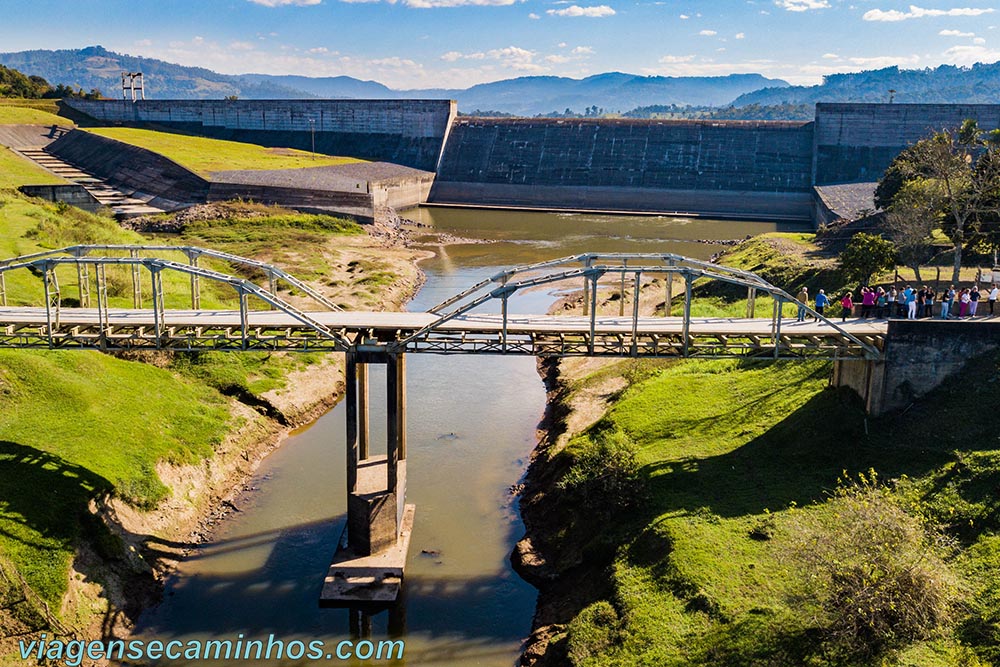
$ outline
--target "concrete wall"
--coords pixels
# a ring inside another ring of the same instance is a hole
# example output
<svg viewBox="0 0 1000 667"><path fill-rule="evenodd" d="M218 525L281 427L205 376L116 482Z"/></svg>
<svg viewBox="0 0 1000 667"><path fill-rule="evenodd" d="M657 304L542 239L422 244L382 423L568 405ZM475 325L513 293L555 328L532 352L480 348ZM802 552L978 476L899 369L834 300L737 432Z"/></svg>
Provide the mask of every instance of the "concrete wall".
<svg viewBox="0 0 1000 667"><path fill-rule="evenodd" d="M552 208L679 212L732 215L743 213L747 201L767 215L809 219L811 207L812 124L785 122L511 119L461 118L454 122L429 201L443 203L542 206Z"/></svg>
<svg viewBox="0 0 1000 667"><path fill-rule="evenodd" d="M135 191L154 198L153 205L162 204L164 208L175 208L178 204L201 202L206 200L209 185L207 181L191 171L160 155L141 148L79 130L73 130L50 144L47 149L52 154L105 180L119 189Z"/></svg>
<svg viewBox="0 0 1000 667"><path fill-rule="evenodd" d="M890 320L883 361L876 362L856 361L843 361L835 363L832 385L852 387L865 402L866 410L873 415L904 409L916 399L927 394L963 368L970 361L983 354L1000 348L1000 321L966 321Z"/></svg>
<svg viewBox="0 0 1000 667"><path fill-rule="evenodd" d="M314 138L317 152L391 162L429 171L436 169L447 132L456 113L455 102L446 100L148 100L135 102L116 100L74 100L65 101L72 108L104 123L153 124L189 130L208 136L269 146L311 149Z"/></svg>
<svg viewBox="0 0 1000 667"><path fill-rule="evenodd" d="M877 180L898 153L914 142L942 129L956 128L967 118L977 119L982 129L994 129L1000 127L1000 105L924 104L872 104L820 103L816 105L815 130L815 184L820 185Z"/></svg>
<svg viewBox="0 0 1000 667"><path fill-rule="evenodd" d="M26 185L18 188L21 192L29 196L43 199L53 202L61 202L92 212L97 211L102 205L83 186L74 184L64 185Z"/></svg>

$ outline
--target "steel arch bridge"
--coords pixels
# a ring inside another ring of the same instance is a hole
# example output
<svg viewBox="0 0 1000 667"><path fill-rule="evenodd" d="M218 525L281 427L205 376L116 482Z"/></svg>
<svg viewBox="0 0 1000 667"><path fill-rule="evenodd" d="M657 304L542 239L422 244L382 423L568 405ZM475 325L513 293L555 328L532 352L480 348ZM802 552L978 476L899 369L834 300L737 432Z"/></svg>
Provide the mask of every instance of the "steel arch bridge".
<svg viewBox="0 0 1000 667"><path fill-rule="evenodd" d="M213 250L187 246L78 245L0 261L0 348L136 350L316 351L397 354L414 353L554 356L881 359L886 331L885 322L836 323L805 307L813 320L800 323L782 316L785 303L796 303L794 297L752 273L672 254L584 254L507 269L421 313L345 311L301 280L272 265ZM694 283L710 278L747 290L746 318L698 317L692 314ZM511 302L519 293L542 288L582 291L582 315L522 314L512 312ZM217 283L232 291L233 308L204 310L201 305L202 283ZM131 275L131 295L109 295L109 270ZM40 291L8 290L9 277L26 272L42 283ZM202 259L259 277L256 281L204 266ZM180 274L170 285L184 284L185 295L163 293L167 274ZM175 305L183 297L186 308L165 307L168 296Z"/></svg>

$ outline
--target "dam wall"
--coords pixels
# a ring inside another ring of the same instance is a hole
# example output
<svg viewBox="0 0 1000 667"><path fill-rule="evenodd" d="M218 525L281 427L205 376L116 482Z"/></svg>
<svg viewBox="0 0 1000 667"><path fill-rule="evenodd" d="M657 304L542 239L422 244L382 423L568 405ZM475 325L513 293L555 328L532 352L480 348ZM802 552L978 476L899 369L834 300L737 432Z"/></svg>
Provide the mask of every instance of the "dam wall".
<svg viewBox="0 0 1000 667"><path fill-rule="evenodd" d="M410 201L415 196L412 190L420 188L416 178L407 175L378 184L379 188L370 188L349 190L331 187L321 182L312 187L295 187L295 181L278 178L281 172L261 172L258 182L240 182L233 179L219 178L207 179L154 152L81 130L73 130L51 143L47 150L58 157L139 198L168 209L174 209L188 205L241 198L305 211L346 216L363 223L374 222L389 202ZM50 193L43 190L40 197Z"/></svg>
<svg viewBox="0 0 1000 667"><path fill-rule="evenodd" d="M945 129L956 129L966 119L976 119L982 129L989 130L1000 128L1000 105L972 104L880 104L818 103L816 107L814 136L815 174L815 185L877 181L896 155L914 142Z"/></svg>
<svg viewBox="0 0 1000 667"><path fill-rule="evenodd" d="M680 214L704 216L828 222L871 207L869 192L894 157L905 147L941 129L958 127L965 118L975 118L986 131L1000 126L1000 105L817 103L814 122L752 121L593 119L529 119L457 117L455 102L444 100L158 100L66 100L66 105L103 123L163 126L204 135L277 147L310 149L315 139L316 151L383 161L435 173L433 184L423 177L404 184L382 184L366 179L376 205L406 206L423 202L452 205ZM814 189L855 183L852 196Z"/></svg>
<svg viewBox="0 0 1000 667"><path fill-rule="evenodd" d="M799 122L681 121L605 119L517 119L461 118L454 121L430 196L431 203L536 207L564 209L691 213L705 215L761 216L809 219L811 211L812 124Z"/></svg>
<svg viewBox="0 0 1000 667"><path fill-rule="evenodd" d="M311 150L314 140L316 152L389 162L428 171L436 169L448 131L456 114L455 102L446 100L146 100L139 101L66 99L64 104L102 123L137 125L154 125L183 130L211 137L269 146Z"/></svg>

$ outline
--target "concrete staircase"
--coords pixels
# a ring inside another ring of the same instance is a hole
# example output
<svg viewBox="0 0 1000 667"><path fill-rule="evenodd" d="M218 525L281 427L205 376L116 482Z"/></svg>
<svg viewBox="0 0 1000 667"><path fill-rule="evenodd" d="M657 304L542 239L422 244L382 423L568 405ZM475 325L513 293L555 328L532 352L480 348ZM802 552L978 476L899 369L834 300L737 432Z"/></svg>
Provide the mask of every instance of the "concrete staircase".
<svg viewBox="0 0 1000 667"><path fill-rule="evenodd" d="M162 213L169 209L158 207L137 196L136 192L131 192L111 186L104 180L49 153L45 146L21 146L13 149L18 153L54 174L86 189L101 205L112 209L116 217L126 217Z"/></svg>

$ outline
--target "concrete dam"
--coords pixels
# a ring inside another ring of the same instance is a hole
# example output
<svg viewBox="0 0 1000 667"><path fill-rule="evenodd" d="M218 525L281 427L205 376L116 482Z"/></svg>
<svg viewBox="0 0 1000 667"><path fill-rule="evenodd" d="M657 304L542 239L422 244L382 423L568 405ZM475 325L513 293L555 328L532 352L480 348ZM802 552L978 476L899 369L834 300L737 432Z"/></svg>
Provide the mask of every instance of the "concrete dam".
<svg viewBox="0 0 1000 667"><path fill-rule="evenodd" d="M447 205L680 214L719 217L801 220L820 224L873 206L869 186L837 191L841 185L873 183L904 147L938 130L957 127L965 118L975 118L985 130L1000 127L1000 105L819 103L812 122L756 121L585 119L511 119L459 117L453 100L150 101L66 100L67 105L103 123L159 126L264 145L310 149L314 140L317 151L395 163L434 173L426 203Z"/></svg>

